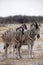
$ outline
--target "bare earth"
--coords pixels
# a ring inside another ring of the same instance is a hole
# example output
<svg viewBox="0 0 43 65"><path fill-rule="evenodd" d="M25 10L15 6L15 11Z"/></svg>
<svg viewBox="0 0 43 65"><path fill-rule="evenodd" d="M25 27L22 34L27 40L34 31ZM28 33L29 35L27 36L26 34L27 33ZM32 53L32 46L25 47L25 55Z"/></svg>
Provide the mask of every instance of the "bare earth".
<svg viewBox="0 0 43 65"><path fill-rule="evenodd" d="M29 59L28 55L28 51L26 50L21 53L22 58L18 60L17 61L16 57L11 54L7 54L9 55L6 57L3 56L3 53L0 53L0 65L43 65L43 55L41 54L42 55L35 53L36 52L38 51L36 51L34 52L33 57L33 59Z"/></svg>

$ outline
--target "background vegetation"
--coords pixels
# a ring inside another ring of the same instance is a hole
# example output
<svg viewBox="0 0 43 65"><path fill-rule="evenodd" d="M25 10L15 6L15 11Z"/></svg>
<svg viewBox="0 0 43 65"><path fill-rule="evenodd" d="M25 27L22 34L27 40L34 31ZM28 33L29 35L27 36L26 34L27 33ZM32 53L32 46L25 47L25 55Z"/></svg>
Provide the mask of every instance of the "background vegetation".
<svg viewBox="0 0 43 65"><path fill-rule="evenodd" d="M43 17L41 16L28 16L16 15L17 16L12 16L4 17L0 17L0 22L1 24L5 24L10 23L10 24L17 23L29 23L35 21L43 23Z"/></svg>

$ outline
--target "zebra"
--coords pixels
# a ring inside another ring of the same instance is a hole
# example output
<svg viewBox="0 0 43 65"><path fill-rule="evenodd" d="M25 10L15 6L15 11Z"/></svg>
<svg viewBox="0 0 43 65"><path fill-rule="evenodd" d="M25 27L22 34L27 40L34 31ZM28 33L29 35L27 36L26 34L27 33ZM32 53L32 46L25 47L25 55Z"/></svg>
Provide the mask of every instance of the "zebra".
<svg viewBox="0 0 43 65"><path fill-rule="evenodd" d="M16 30L11 30L11 29L6 31L5 33L4 31L4 35L3 33L2 37L4 44L5 55L7 56L7 52L9 45L11 47L12 45L14 49L14 47L17 43L17 40L20 40L22 35L23 35L25 28L27 31L27 27L26 24L22 24L24 25L21 25L20 29L21 28L24 30L22 31L16 31L18 30L14 31Z"/></svg>
<svg viewBox="0 0 43 65"><path fill-rule="evenodd" d="M34 45L34 41L37 39L35 38L37 35L38 40L40 37L40 30L39 26L37 22L34 22L34 24L31 24L30 28L31 29L26 31L25 30L24 35L21 36L21 39L17 40L18 42L17 43L19 44L16 45L17 49L18 53L17 51L18 56L16 57L21 58L20 51L21 46L24 45L28 45L29 54L29 58L32 58L32 50Z"/></svg>

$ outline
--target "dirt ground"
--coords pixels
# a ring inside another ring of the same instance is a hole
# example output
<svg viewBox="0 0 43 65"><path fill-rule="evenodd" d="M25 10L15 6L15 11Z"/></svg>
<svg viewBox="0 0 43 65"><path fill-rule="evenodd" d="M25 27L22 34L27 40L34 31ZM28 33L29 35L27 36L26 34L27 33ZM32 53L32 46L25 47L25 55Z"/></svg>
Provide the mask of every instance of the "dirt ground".
<svg viewBox="0 0 43 65"><path fill-rule="evenodd" d="M34 57L31 59L29 58L28 51L28 46L22 46L20 52L21 50L21 56L23 57L18 60L16 57L16 52L13 57L13 55L12 47L11 50L8 50L8 54L7 57L3 56L4 52L3 46L3 42L2 45L0 42L0 65L43 65L43 47L37 47L35 44L34 47L35 47L36 46L36 50L35 48L33 48L32 56ZM12 53L10 55L9 51L11 51ZM36 44L36 42L34 43ZM37 42L38 42L38 41L37 40Z"/></svg>
<svg viewBox="0 0 43 65"><path fill-rule="evenodd" d="M34 53L33 55L33 59L29 59L28 55L28 51L25 51L21 53L22 58L18 60L17 61L16 57L11 54L8 54L7 58L6 56L5 58L1 52L0 54L0 65L43 65L43 55L38 55L40 54ZM35 55L37 54L37 56Z"/></svg>

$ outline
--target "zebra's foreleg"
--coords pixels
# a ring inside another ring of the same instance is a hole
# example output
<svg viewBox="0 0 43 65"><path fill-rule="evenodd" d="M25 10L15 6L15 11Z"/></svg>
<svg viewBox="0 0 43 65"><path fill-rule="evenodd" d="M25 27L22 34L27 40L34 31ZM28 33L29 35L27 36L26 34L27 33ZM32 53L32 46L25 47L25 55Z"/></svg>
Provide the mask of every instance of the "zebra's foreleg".
<svg viewBox="0 0 43 65"><path fill-rule="evenodd" d="M21 55L20 52L21 45L18 49L20 59L21 58L23 57Z"/></svg>
<svg viewBox="0 0 43 65"><path fill-rule="evenodd" d="M33 58L32 53L32 51L34 43L31 44L31 48L30 55L31 53L31 58Z"/></svg>
<svg viewBox="0 0 43 65"><path fill-rule="evenodd" d="M18 59L22 58L20 54L20 50L21 46L20 43L18 43L17 48L17 59Z"/></svg>
<svg viewBox="0 0 43 65"><path fill-rule="evenodd" d="M30 45L29 43L29 58L32 58L32 54L33 44L34 46L33 41Z"/></svg>
<svg viewBox="0 0 43 65"><path fill-rule="evenodd" d="M29 58L31 58L31 45L29 43L28 48L29 54Z"/></svg>

